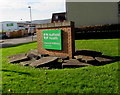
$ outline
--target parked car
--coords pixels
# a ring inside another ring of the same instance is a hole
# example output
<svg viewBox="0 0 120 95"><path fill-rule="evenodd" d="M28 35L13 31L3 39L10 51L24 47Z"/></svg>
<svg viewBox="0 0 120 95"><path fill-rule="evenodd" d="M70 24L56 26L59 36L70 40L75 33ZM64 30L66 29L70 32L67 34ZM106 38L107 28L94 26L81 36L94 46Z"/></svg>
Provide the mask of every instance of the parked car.
<svg viewBox="0 0 120 95"><path fill-rule="evenodd" d="M9 37L5 34L0 34L0 39L5 39Z"/></svg>

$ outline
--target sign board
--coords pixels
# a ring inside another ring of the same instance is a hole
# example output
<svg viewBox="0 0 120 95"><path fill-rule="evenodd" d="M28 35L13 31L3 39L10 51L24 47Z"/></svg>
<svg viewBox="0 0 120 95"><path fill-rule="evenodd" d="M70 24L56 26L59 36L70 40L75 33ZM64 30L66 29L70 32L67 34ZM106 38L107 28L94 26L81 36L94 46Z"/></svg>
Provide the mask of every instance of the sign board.
<svg viewBox="0 0 120 95"><path fill-rule="evenodd" d="M60 50L62 50L62 37L61 37L62 35L62 31L60 30L43 30L42 33L42 38L43 48L46 49Z"/></svg>
<svg viewBox="0 0 120 95"><path fill-rule="evenodd" d="M13 26L13 23L8 23L10 24L6 24L6 26Z"/></svg>

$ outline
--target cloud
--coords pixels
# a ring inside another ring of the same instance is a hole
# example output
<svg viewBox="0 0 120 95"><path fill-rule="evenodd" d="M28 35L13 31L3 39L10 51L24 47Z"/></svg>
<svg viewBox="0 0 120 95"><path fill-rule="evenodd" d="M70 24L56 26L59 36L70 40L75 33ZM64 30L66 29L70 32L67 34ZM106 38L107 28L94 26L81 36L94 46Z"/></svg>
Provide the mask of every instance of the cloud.
<svg viewBox="0 0 120 95"><path fill-rule="evenodd" d="M65 6L65 2L47 2L46 1L42 2L40 4L40 2L32 4L32 7L31 5L33 16L32 14L33 18L34 19L39 18L40 20L40 18L44 19L47 18L51 18L52 17L52 13L65 12L66 10ZM35 17L37 18L34 18Z"/></svg>
<svg viewBox="0 0 120 95"><path fill-rule="evenodd" d="M14 20L18 20L22 19L25 20L29 20L29 11L28 6L31 6L32 10L32 18L35 19L40 19L51 18L52 13L56 12L60 12L65 11L65 1L63 0L55 0L57 1L53 0L0 0L0 14L1 16L0 21Z"/></svg>
<svg viewBox="0 0 120 95"><path fill-rule="evenodd" d="M43 2L41 3L36 3L32 5L32 8L40 11L54 11L60 9L60 8L65 9L64 6L64 2Z"/></svg>
<svg viewBox="0 0 120 95"><path fill-rule="evenodd" d="M16 8L16 9L25 7L27 5L26 2L22 2L15 0L2 0L4 1L0 1L0 7L1 9L12 8Z"/></svg>
<svg viewBox="0 0 120 95"><path fill-rule="evenodd" d="M39 4L39 6L46 5L47 4L48 5L52 3L57 4L58 3L62 3L66 1L64 0L55 0L57 1L53 0L0 0L0 8L14 8L18 9L19 8L24 8L29 5L35 5Z"/></svg>
<svg viewBox="0 0 120 95"><path fill-rule="evenodd" d="M119 0L66 0L66 2L119 2Z"/></svg>

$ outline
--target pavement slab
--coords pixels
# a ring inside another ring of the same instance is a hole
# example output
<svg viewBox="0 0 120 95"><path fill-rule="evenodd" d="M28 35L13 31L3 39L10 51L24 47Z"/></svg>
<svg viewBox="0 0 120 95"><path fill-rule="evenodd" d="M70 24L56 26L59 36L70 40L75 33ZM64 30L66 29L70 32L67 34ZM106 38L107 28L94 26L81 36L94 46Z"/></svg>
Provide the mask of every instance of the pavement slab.
<svg viewBox="0 0 120 95"><path fill-rule="evenodd" d="M73 57L75 57L75 58L86 62L93 61L95 61L95 59L91 56L79 55Z"/></svg>
<svg viewBox="0 0 120 95"><path fill-rule="evenodd" d="M49 64L56 61L57 62L58 57L44 57L38 60L35 60L34 62L30 64L30 66L35 67L39 67L46 64Z"/></svg>
<svg viewBox="0 0 120 95"><path fill-rule="evenodd" d="M100 62L109 62L113 61L113 60L109 58L99 57L95 57L96 60Z"/></svg>
<svg viewBox="0 0 120 95"><path fill-rule="evenodd" d="M86 64L88 63L81 62L76 59L69 59L71 60L67 60L65 64L64 62L62 65L64 67L71 66L72 67L76 66L80 67L87 66L93 66L90 64Z"/></svg>
<svg viewBox="0 0 120 95"><path fill-rule="evenodd" d="M28 60L27 54L25 53L21 53L23 54L18 54L7 57L10 59L8 60L10 63L14 63L22 61Z"/></svg>

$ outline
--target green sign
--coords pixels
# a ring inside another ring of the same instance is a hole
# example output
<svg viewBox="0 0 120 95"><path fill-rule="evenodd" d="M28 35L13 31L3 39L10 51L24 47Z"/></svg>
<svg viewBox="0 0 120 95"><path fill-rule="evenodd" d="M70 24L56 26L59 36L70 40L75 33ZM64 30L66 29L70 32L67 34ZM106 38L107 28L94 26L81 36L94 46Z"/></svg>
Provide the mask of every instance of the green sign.
<svg viewBox="0 0 120 95"><path fill-rule="evenodd" d="M6 26L13 26L13 23L8 23L10 24L6 24Z"/></svg>
<svg viewBox="0 0 120 95"><path fill-rule="evenodd" d="M44 30L43 29L42 34L43 48L46 49L60 50L62 50L62 42L61 37L62 39L61 34L61 30Z"/></svg>

